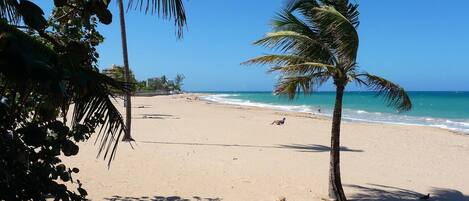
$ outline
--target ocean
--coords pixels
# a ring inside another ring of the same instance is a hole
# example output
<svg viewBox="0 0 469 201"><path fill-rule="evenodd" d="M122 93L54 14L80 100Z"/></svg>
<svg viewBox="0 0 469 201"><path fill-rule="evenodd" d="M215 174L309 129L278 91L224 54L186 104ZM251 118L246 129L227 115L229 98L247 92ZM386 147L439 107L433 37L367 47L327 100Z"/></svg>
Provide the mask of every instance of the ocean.
<svg viewBox="0 0 469 201"><path fill-rule="evenodd" d="M373 122L382 123L429 126L441 128L459 132L469 134L469 92L408 92L413 103L413 107L411 111L400 113L392 107L387 107L386 103L382 97L376 97L374 92L346 92L344 97L343 112L343 119L347 121ZM301 95L293 100L280 96L275 96L270 92L210 92L202 98L207 100L221 103L250 106L269 108L287 111L307 112L331 117L335 98L335 92L316 92L306 96Z"/></svg>

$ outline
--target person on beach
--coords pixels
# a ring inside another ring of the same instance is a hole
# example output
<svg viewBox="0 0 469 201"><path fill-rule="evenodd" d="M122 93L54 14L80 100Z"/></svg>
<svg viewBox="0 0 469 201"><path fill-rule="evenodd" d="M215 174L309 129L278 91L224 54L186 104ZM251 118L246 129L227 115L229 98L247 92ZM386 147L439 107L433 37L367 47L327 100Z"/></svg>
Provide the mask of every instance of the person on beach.
<svg viewBox="0 0 469 201"><path fill-rule="evenodd" d="M286 118L284 116L282 120L276 120L271 123L271 125L275 125L273 124L277 125L281 125L285 124L285 122Z"/></svg>

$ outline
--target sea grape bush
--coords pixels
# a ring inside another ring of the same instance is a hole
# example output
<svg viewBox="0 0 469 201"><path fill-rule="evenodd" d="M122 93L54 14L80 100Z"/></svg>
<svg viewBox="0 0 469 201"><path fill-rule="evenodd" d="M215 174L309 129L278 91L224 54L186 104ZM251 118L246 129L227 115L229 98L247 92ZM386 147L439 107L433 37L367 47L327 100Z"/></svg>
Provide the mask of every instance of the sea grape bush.
<svg viewBox="0 0 469 201"><path fill-rule="evenodd" d="M78 143L88 140L97 130L100 152L110 160L114 155L117 142L125 127L121 116L110 99L113 95L110 89L124 91L129 90L126 85L99 73L96 64L99 57L95 47L104 40L96 29L98 23L109 24L112 20L111 12L107 8L111 0L55 0L53 13L50 19L45 19L43 10L31 1L23 0L0 0L0 163L0 200L45 200L49 198L56 200L85 200L87 193L80 181L73 178L80 171L75 167L67 167L60 158L77 155L79 151ZM77 189L68 189L73 185Z"/></svg>

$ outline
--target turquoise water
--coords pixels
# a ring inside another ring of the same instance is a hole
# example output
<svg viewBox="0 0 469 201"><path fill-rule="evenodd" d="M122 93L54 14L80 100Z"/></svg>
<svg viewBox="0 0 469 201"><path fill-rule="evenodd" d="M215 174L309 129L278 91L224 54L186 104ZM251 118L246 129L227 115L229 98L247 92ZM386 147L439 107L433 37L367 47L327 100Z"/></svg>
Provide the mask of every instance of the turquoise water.
<svg viewBox="0 0 469 201"><path fill-rule="evenodd" d="M385 101L380 97L376 97L374 93L370 92L347 92L344 98L343 113L344 119L354 121L380 122L385 123L420 125L438 127L466 133L469 133L469 92L409 92L413 105L412 111L400 113L393 108L387 106ZM286 99L288 98L275 96L270 92L214 92L205 97L207 100L231 104L245 105L270 108L282 110L314 113L329 116L331 115L335 98L335 92L319 92L306 96L302 95L293 100Z"/></svg>

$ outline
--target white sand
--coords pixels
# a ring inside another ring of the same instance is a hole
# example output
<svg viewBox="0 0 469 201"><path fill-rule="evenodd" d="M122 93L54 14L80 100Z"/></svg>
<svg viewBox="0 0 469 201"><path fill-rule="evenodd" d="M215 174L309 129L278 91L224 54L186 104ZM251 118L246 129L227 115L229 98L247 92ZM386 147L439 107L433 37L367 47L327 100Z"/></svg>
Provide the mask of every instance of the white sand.
<svg viewBox="0 0 469 201"><path fill-rule="evenodd" d="M209 103L199 100L187 100L186 96L134 97L132 136L137 140L134 151L128 144L120 143L116 159L109 170L105 161L96 158L97 149L92 140L81 145L79 155L65 161L80 168L81 172L75 177L80 179L92 200L165 200L178 200L177 198L193 200L256 201L274 201L284 196L288 201L318 200L327 197L327 189L329 157L330 127L331 121L305 114L283 112L257 108ZM469 200L469 137L440 129L427 127L343 122L341 145L347 148L341 154L342 181L349 199L362 200L414 200L423 194L431 193L432 200ZM275 119L281 119L284 115L287 119L285 126L274 126L269 124ZM154 118L141 118L146 114Z"/></svg>

